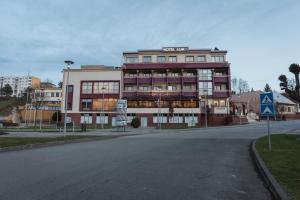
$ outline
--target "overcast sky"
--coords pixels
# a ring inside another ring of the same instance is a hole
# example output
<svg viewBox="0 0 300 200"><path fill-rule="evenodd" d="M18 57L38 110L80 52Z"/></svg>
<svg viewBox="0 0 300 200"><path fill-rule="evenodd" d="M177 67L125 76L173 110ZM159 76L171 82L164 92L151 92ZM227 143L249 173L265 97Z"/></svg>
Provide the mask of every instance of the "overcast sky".
<svg viewBox="0 0 300 200"><path fill-rule="evenodd" d="M191 48L216 48L228 50L228 59L231 64L232 76L245 79L253 89L263 89L265 83L269 83L272 88L279 89L277 78L282 73L288 74L288 67L291 63L300 62L300 0L294 0L171 0L61 0L0 0L0 75L24 75L28 73L44 80L49 77L55 84L62 78L61 71L64 65L63 60L70 59L74 61L76 69L83 64L121 65L123 51L142 49L160 48L164 46L187 46Z"/></svg>

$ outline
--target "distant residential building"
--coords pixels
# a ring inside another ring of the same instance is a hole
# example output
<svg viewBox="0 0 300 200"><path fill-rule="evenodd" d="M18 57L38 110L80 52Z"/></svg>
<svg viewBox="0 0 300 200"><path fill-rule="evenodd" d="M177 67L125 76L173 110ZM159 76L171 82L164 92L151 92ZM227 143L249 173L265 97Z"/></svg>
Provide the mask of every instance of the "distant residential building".
<svg viewBox="0 0 300 200"><path fill-rule="evenodd" d="M247 92L239 94L233 95L230 99L231 106L232 110L231 109L232 114L239 114L246 115L250 113L258 115L260 111L260 102L259 95L264 92L260 91L254 91L252 92ZM274 104L277 112L277 114L294 114L298 113L297 104L278 92L277 91L273 91Z"/></svg>
<svg viewBox="0 0 300 200"><path fill-rule="evenodd" d="M62 98L62 89L60 88L44 88L40 89L35 89L32 94L32 103L35 104L42 105L44 106L44 110L60 110Z"/></svg>
<svg viewBox="0 0 300 200"><path fill-rule="evenodd" d="M55 88L56 86L56 85L50 82L41 82L40 84L40 88Z"/></svg>
<svg viewBox="0 0 300 200"><path fill-rule="evenodd" d="M0 89L1 89L7 84L9 84L12 88L13 92L11 96L19 97L23 96L22 95L28 87L30 87L34 89L36 89L40 87L40 79L36 77L27 75L29 76L0 76Z"/></svg>

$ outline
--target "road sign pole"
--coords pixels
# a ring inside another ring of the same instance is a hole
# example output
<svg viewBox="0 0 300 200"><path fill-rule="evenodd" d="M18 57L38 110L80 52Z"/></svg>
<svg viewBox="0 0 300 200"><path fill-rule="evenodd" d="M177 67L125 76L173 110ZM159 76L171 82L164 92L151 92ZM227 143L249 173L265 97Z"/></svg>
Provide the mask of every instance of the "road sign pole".
<svg viewBox="0 0 300 200"><path fill-rule="evenodd" d="M270 128L270 123L269 116L267 116L267 122L268 136L268 143L269 151L271 151L271 141Z"/></svg>

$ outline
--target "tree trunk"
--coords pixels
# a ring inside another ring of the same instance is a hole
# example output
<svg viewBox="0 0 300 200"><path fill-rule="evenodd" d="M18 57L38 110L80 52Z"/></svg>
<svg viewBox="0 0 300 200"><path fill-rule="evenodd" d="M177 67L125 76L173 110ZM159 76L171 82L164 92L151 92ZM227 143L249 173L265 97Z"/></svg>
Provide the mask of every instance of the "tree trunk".
<svg viewBox="0 0 300 200"><path fill-rule="evenodd" d="M299 82L299 73L296 73L295 76L296 85L295 90L296 96L298 103L300 109L300 100L299 91L300 87Z"/></svg>

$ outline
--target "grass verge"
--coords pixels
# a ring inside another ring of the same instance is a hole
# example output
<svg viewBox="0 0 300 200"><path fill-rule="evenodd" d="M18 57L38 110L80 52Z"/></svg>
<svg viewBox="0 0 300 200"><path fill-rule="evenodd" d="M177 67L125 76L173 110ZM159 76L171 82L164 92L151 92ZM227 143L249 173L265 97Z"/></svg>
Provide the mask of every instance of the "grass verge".
<svg viewBox="0 0 300 200"><path fill-rule="evenodd" d="M260 155L278 182L282 185L284 189L288 194L290 198L296 200L300 199L300 139L297 140L297 136L295 135L278 134L278 135L271 135L272 141L272 151L268 151L268 140L267 136L261 138L257 140L256 145L257 150Z"/></svg>
<svg viewBox="0 0 300 200"><path fill-rule="evenodd" d="M46 137L40 138L42 137L0 137L0 148L8 147L25 145L36 144L48 143L53 142L64 141L68 141L84 139L96 139L94 140L109 139L117 137L115 136L60 136L58 137Z"/></svg>

